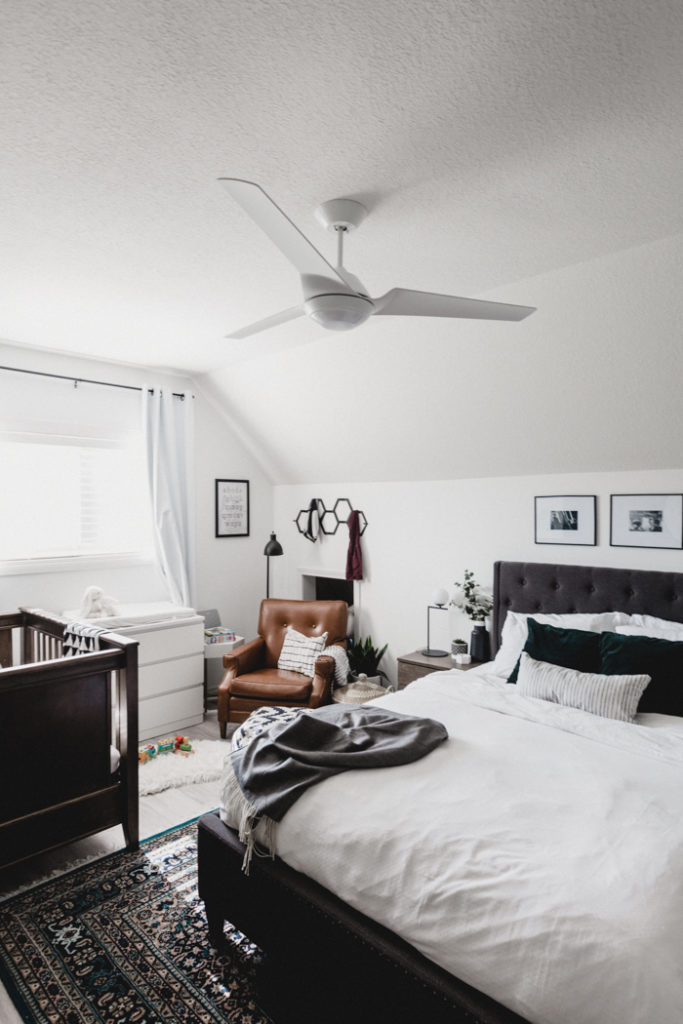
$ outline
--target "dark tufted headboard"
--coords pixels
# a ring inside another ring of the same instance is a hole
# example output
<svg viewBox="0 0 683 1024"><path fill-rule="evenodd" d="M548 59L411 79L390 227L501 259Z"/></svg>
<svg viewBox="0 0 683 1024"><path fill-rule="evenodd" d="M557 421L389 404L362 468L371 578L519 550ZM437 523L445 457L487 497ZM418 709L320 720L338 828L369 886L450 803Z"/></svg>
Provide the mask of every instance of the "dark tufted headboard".
<svg viewBox="0 0 683 1024"><path fill-rule="evenodd" d="M645 613L669 620L683 622L683 573L541 563L499 561L494 564L494 604L492 612L492 657L498 648L506 611L558 613L621 611L631 614Z"/></svg>

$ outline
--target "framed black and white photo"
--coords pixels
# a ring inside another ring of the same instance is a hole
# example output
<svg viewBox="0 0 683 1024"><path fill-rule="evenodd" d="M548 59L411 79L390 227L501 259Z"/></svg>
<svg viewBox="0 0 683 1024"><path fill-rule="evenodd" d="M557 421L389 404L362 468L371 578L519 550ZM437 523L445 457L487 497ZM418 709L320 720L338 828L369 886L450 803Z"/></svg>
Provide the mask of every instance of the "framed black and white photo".
<svg viewBox="0 0 683 1024"><path fill-rule="evenodd" d="M249 535L249 480L237 480L215 479L215 521L216 537L241 537Z"/></svg>
<svg viewBox="0 0 683 1024"><path fill-rule="evenodd" d="M683 548L683 494L612 494L611 502L610 546L616 546L679 549Z"/></svg>
<svg viewBox="0 0 683 1024"><path fill-rule="evenodd" d="M592 495L566 495L562 496L545 496L535 497L535 544L554 544L594 546L596 542L596 497Z"/></svg>

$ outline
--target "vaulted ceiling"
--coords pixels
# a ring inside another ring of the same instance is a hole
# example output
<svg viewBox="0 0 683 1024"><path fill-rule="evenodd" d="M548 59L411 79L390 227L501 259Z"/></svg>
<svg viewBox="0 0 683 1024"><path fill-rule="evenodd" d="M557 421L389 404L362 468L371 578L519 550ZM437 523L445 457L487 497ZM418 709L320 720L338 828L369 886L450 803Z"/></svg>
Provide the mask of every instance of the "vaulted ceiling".
<svg viewBox="0 0 683 1024"><path fill-rule="evenodd" d="M629 468L639 458L670 465L673 452L639 440L623 406L643 384L636 338L610 337L603 293L629 322L643 307L637 296L619 294L617 253L639 247L665 278L645 283L648 301L667 306L654 312L650 376L639 398L651 401L655 424L676 407L670 382L679 365L670 330L679 317L680 245L651 245L683 233L683 9L677 0L424 0L289 0L10 0L0 11L2 96L0 178L0 336L7 341L206 375L202 381L284 480L446 477L556 469ZM347 334L330 334L303 320L239 342L224 339L226 332L299 302L299 279L291 266L217 184L226 174L258 181L332 261L335 244L311 216L319 202L341 195L364 201L371 216L347 242L346 263L377 295L396 285L538 305L540 313L518 325L384 319ZM596 400L611 402L634 431L595 440L599 424L589 412ZM550 419L572 434L573 444L545 442L536 455L520 454L529 437L529 414L537 434ZM541 373L541 407L530 413ZM615 374L622 401L607 392ZM585 324L584 296L594 318ZM513 419L522 402L526 422ZM596 331L605 349L595 353Z"/></svg>

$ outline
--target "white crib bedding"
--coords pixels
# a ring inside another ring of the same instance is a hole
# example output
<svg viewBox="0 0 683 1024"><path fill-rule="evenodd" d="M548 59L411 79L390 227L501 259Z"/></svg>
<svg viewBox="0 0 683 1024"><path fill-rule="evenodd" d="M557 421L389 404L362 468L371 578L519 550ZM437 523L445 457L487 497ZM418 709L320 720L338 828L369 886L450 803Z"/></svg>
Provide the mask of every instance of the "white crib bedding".
<svg viewBox="0 0 683 1024"><path fill-rule="evenodd" d="M683 731L680 721L664 716L640 716L631 725L519 695L485 666L468 672L442 672L420 679L401 692L381 698L381 703L403 713L428 715L445 723L450 739L422 761L402 767L344 773L308 790L285 816L276 834L278 856L407 940L437 964L537 1024L680 1024L683 1016L683 816Z"/></svg>

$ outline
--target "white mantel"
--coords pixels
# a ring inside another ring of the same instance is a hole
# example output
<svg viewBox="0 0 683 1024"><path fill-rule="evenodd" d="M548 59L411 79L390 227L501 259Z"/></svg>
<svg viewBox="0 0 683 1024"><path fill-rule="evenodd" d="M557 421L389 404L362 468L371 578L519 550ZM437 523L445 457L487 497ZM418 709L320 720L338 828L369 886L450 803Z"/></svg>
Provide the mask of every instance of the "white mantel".
<svg viewBox="0 0 683 1024"><path fill-rule="evenodd" d="M318 577L343 580L347 578L344 570L331 569L324 566L317 566L315 567L304 567L297 570L301 576Z"/></svg>

